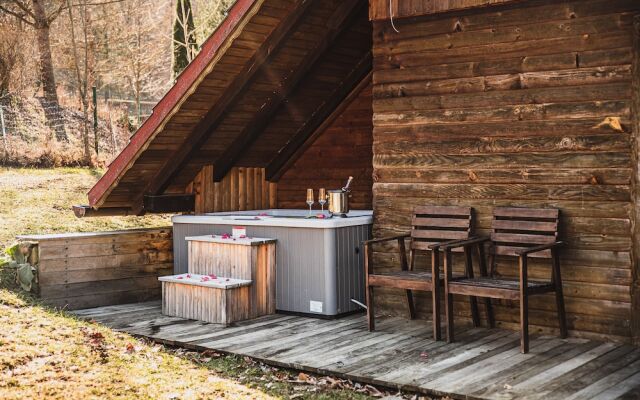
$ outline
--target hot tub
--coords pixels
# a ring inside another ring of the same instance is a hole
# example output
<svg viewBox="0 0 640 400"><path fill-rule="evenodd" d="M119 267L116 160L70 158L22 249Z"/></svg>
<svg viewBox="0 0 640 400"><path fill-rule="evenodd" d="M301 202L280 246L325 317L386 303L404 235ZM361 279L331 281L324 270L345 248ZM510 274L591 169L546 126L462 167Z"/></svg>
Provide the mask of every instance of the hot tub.
<svg viewBox="0 0 640 400"><path fill-rule="evenodd" d="M187 245L184 237L198 235L231 233L233 226L245 226L249 236L277 239L276 260L276 307L277 311L332 317L359 310L359 306L350 300L364 301L364 285L363 254L361 250L361 242L371 237L372 211L351 211L346 218L337 217L321 219L308 217L309 212L305 210L274 209L266 210L215 213L202 215L173 216L174 264L174 274L187 272ZM317 215L319 211L314 211L312 215Z"/></svg>

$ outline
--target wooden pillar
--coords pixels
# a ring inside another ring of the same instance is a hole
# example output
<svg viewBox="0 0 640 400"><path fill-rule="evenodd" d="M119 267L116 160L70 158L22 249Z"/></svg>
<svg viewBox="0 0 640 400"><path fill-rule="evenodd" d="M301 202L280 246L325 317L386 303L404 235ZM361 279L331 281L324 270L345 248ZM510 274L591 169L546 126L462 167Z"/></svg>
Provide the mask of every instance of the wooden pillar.
<svg viewBox="0 0 640 400"><path fill-rule="evenodd" d="M631 217L632 235L632 274L631 301L632 305L631 314L631 332L633 344L640 345L640 15L635 15L633 22L633 45L632 68L632 128L631 133L632 169L632 183L631 187L632 195L632 213Z"/></svg>

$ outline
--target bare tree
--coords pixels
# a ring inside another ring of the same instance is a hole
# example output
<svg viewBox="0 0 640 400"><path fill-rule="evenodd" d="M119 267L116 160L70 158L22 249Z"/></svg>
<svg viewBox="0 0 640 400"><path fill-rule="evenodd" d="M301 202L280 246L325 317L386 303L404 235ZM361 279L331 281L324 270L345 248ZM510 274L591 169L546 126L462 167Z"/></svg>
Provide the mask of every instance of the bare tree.
<svg viewBox="0 0 640 400"><path fill-rule="evenodd" d="M76 38L75 28L76 22L73 15L73 8L71 5L71 0L66 0L68 5L67 9L69 18L71 41L74 66L77 83L78 96L82 106L83 116L83 127L82 138L84 159L87 164L91 164L91 151L90 153L88 118L89 113L88 92L90 76L89 65L89 39L88 35L89 27L89 20L87 10L87 0L79 0L78 9L80 15L78 19L81 29L83 40L82 46L83 56L81 61L78 52L78 42ZM80 67L80 61L83 65L82 73Z"/></svg>
<svg viewBox="0 0 640 400"><path fill-rule="evenodd" d="M51 53L50 34L50 27L52 22L58 17L64 6L63 1L27 0L2 0L0 3L0 11L19 19L23 22L34 27L37 33L37 40L39 53L41 81L45 98L50 101L58 103L55 78Z"/></svg>
<svg viewBox="0 0 640 400"><path fill-rule="evenodd" d="M194 16L197 40L200 45L204 42L226 17L229 9L236 0L192 0L192 4L194 11Z"/></svg>
<svg viewBox="0 0 640 400"><path fill-rule="evenodd" d="M172 61L173 77L174 80L195 57L198 52L198 48L191 3L191 0L176 0L176 7L174 15L173 38L173 57Z"/></svg>
<svg viewBox="0 0 640 400"><path fill-rule="evenodd" d="M111 31L110 42L114 44L109 48L108 68L100 68L104 70L109 70L103 77L105 81L117 85L126 85L133 97L134 102L136 127L141 124L141 102L146 98L155 98L161 95L168 87L170 80L170 72L168 66L170 66L170 42L166 33L170 28L170 7L160 7L152 0L131 0L118 5L117 12L113 18L117 21ZM163 31L156 28L159 23L165 24L167 30Z"/></svg>
<svg viewBox="0 0 640 400"><path fill-rule="evenodd" d="M0 98L8 94L13 74L20 56L19 41L19 35L16 35L14 31L15 27L4 23L0 16Z"/></svg>

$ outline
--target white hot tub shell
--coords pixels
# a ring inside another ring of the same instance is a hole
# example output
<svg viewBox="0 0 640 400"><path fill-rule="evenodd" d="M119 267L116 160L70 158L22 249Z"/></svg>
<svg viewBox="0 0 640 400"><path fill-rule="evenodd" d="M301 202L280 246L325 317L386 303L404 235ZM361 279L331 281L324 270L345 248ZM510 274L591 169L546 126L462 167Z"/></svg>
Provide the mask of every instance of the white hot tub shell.
<svg viewBox="0 0 640 400"><path fill-rule="evenodd" d="M346 218L308 219L308 211L278 209L216 213L201 215L173 216L174 260L174 274L187 272L187 244L184 237L211 234L231 234L233 226L245 226L248 236L277 239L276 260L276 307L278 311L298 313L329 317L352 312L361 308L350 299L364 302L364 261L361 243L371 237L372 211L351 211Z"/></svg>

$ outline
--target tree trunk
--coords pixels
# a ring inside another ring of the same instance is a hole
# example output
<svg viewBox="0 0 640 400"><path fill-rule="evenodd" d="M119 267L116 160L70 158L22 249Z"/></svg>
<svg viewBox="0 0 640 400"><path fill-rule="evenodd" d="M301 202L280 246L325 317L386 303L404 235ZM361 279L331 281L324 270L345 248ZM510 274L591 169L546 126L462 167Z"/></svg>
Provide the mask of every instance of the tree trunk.
<svg viewBox="0 0 640 400"><path fill-rule="evenodd" d="M58 103L55 78L53 68L50 43L50 26L45 13L41 0L32 0L34 14L36 18L35 24L39 54L41 80L45 99L53 102Z"/></svg>
<svg viewBox="0 0 640 400"><path fill-rule="evenodd" d="M35 18L35 25L39 55L40 71L40 77L43 89L45 101L44 107L45 111L45 115L50 128L54 130L58 141L68 141L64 126L64 120L59 116L60 108L57 93L51 53L50 36L50 25L48 20L41 0L32 0L33 10Z"/></svg>

